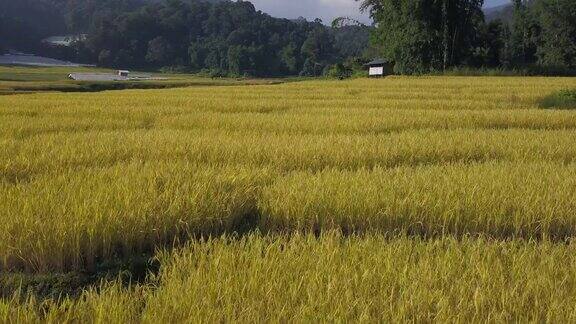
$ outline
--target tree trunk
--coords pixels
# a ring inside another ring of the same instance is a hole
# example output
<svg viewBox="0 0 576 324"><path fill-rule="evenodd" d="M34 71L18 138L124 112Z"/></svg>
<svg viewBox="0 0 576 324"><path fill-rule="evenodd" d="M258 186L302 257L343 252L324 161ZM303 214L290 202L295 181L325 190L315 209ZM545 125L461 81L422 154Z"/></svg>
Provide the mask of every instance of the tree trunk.
<svg viewBox="0 0 576 324"><path fill-rule="evenodd" d="M448 0L442 0L442 12L443 34L443 70L447 69L449 62L449 46L450 40L449 31Z"/></svg>

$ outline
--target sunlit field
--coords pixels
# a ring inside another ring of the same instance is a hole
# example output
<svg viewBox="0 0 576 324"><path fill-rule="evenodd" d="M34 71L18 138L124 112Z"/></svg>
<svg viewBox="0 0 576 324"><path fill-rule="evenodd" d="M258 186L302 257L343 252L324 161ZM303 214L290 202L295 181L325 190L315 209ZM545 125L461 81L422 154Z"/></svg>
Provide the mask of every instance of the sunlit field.
<svg viewBox="0 0 576 324"><path fill-rule="evenodd" d="M1 273L50 274L75 271L96 272L105 264L140 257L155 257L161 268L142 281L129 283L111 279L87 288L81 295L47 299L20 290L0 299L0 321L40 321L165 322L362 321L471 322L576 321L576 185L576 110L539 109L537 100L558 90L576 88L575 78L419 77L392 77L378 80L318 81L265 85L115 91L95 93L46 93L0 96L0 269Z"/></svg>

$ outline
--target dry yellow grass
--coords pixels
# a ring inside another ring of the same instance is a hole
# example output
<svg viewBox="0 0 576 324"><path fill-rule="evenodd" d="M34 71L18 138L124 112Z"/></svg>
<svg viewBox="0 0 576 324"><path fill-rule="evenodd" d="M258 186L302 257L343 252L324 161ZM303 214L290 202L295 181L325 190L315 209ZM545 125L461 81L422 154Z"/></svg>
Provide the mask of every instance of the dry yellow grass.
<svg viewBox="0 0 576 324"><path fill-rule="evenodd" d="M538 78L396 77L382 80L314 81L278 85L111 92L83 94L49 93L0 97L0 268L42 271L92 268L99 261L147 251L197 235L234 231L248 217L259 216L259 230L309 230L338 229L346 231L406 232L428 235L450 234L455 235L476 234L497 237L572 237L576 233L573 198L576 184L571 176L576 168L576 116L573 112L536 109L537 98L559 89L576 86L572 78Z"/></svg>
<svg viewBox="0 0 576 324"><path fill-rule="evenodd" d="M243 238L222 238L192 243L181 251L160 254L164 270L147 284L126 287L116 281L85 292L80 298L43 302L33 298L0 301L0 321L13 322L93 323L276 322L416 322L439 323L532 322L566 323L576 321L576 252L574 244L517 241L501 242L473 239L456 240L447 238L424 241L412 238L384 239L380 236L343 237L335 232L318 237L303 235L284 237L251 235Z"/></svg>
<svg viewBox="0 0 576 324"><path fill-rule="evenodd" d="M41 273L95 271L103 263L157 253L162 270L141 283L109 282L88 289L79 296L48 300L23 292L0 299L0 322L131 323L194 322L576 322L576 261L573 241L576 231L576 112L537 109L537 99L557 90L576 87L576 78L395 77L379 80L319 81L271 85L69 94L55 93L0 96L0 272Z"/></svg>

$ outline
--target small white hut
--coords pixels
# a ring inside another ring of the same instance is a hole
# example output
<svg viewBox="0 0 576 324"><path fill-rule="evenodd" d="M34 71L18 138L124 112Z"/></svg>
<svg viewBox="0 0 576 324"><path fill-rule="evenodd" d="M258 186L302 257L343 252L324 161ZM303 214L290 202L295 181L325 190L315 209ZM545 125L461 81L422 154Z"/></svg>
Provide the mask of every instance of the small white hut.
<svg viewBox="0 0 576 324"><path fill-rule="evenodd" d="M364 65L369 68L368 71L369 77L382 77L387 75L390 74L390 64L386 60L380 59L376 59Z"/></svg>

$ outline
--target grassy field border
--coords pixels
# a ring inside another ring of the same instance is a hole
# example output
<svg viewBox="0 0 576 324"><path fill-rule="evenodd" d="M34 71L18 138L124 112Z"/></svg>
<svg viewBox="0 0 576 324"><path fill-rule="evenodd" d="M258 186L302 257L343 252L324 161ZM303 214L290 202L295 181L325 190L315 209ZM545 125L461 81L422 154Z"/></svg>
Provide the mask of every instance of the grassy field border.
<svg viewBox="0 0 576 324"><path fill-rule="evenodd" d="M174 74L152 73L152 75L166 78L166 80L157 80L93 82L69 80L67 76L71 73L114 73L113 70L97 68L81 67L39 67L17 66L0 66L0 95L6 95L42 92L96 92L114 90L147 89L164 89L203 86L226 86L272 84L279 84L292 81L298 81L298 78L269 78L257 79L235 78L210 78L193 74Z"/></svg>

